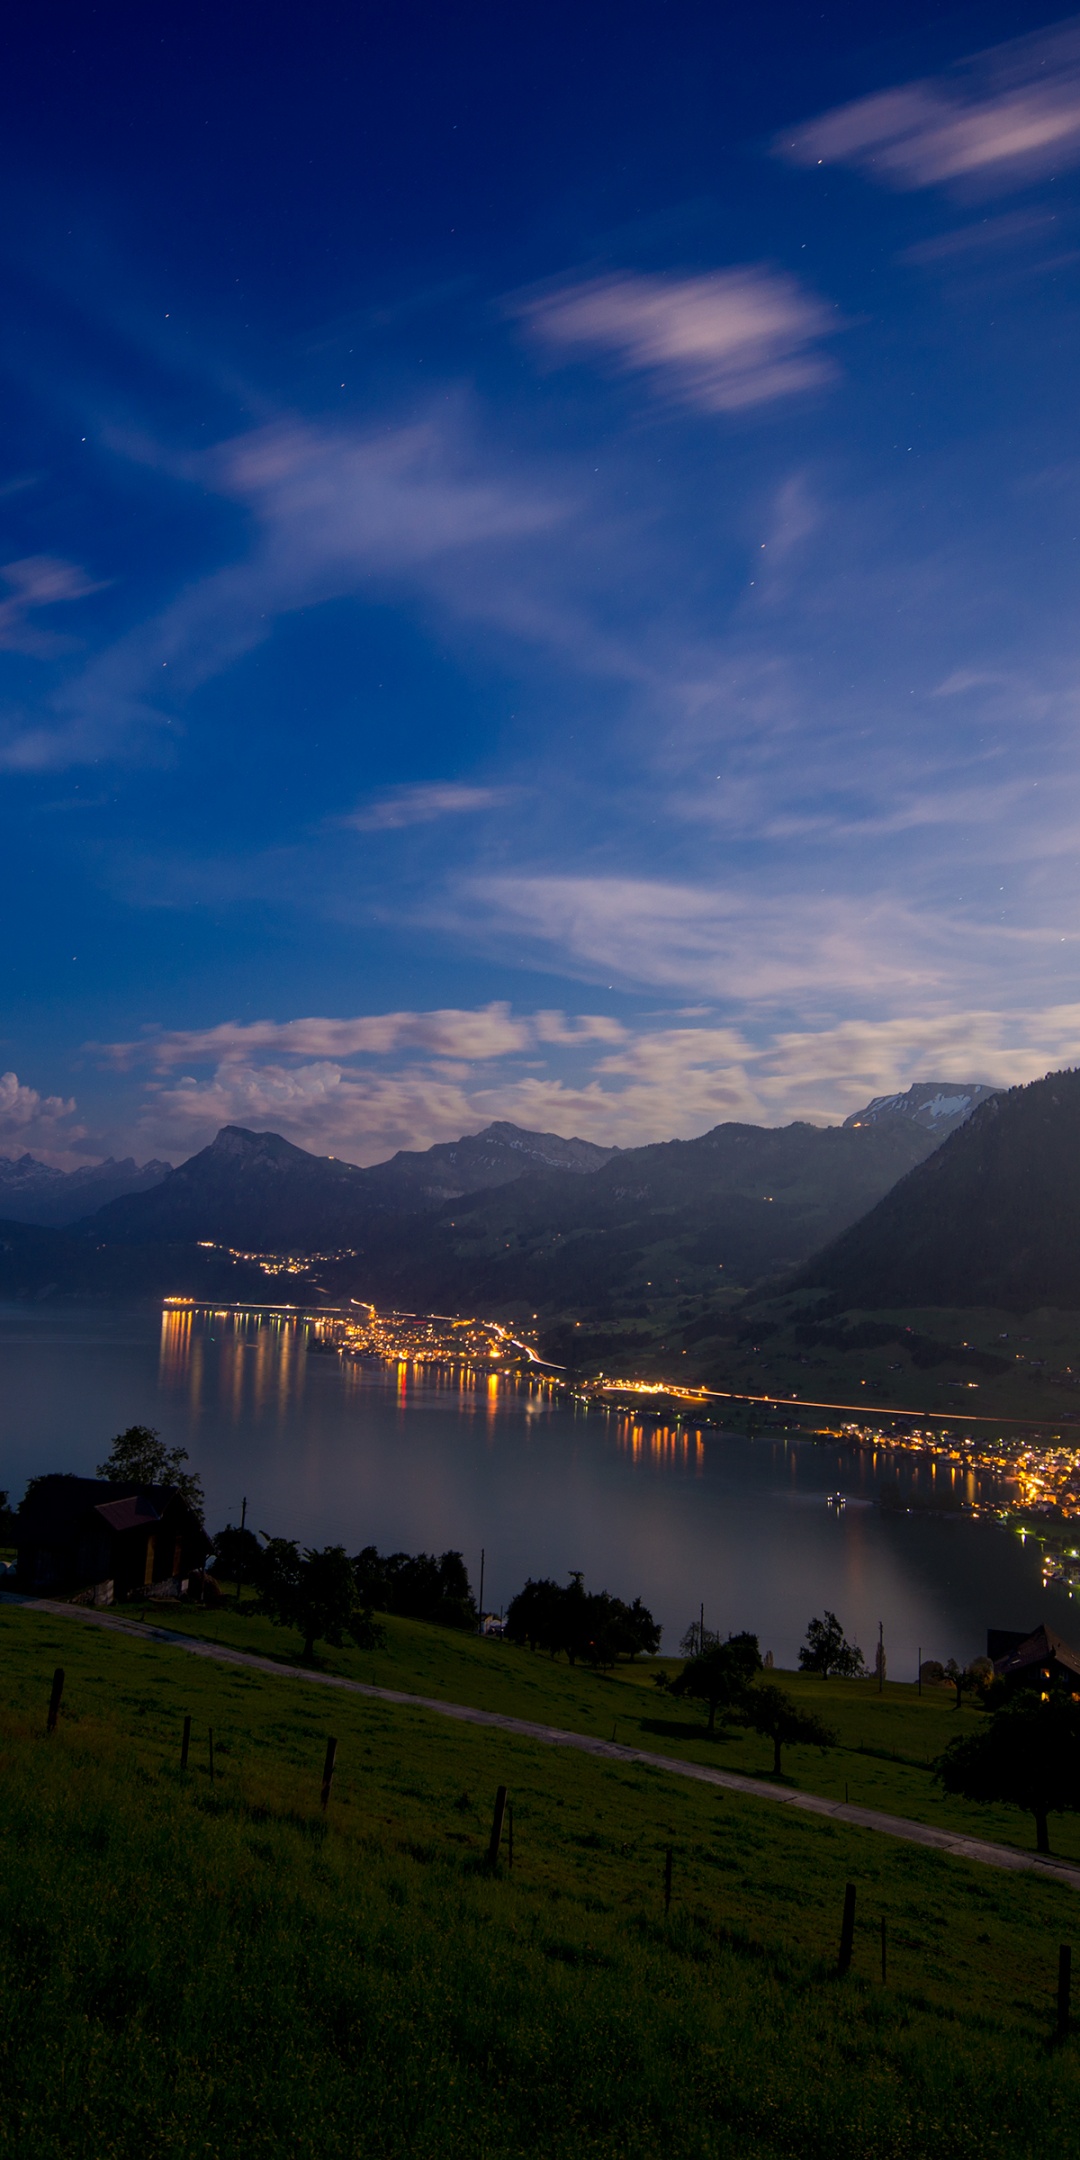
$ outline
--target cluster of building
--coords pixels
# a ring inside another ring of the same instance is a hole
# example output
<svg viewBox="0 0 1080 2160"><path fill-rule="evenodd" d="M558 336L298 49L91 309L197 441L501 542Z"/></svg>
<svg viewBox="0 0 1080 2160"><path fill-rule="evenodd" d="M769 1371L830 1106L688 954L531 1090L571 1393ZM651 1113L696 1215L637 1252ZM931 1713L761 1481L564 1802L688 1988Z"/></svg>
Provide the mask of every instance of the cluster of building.
<svg viewBox="0 0 1080 2160"><path fill-rule="evenodd" d="M542 1364L532 1343L496 1321L402 1312L378 1312L374 1306L363 1306L355 1315L319 1315L315 1328L315 1340L348 1356L377 1358L392 1362L451 1364L491 1370Z"/></svg>
<svg viewBox="0 0 1080 2160"><path fill-rule="evenodd" d="M222 1318L262 1317L306 1330L307 1348L339 1353L348 1357L379 1359L394 1363L447 1364L490 1370L532 1368L554 1374L560 1369L542 1361L531 1339L497 1322L473 1318L378 1310L374 1305L353 1299L348 1308L203 1306L194 1298L179 1296L164 1300L163 1327L170 1336L187 1327L198 1312L211 1312ZM234 1257L257 1259L268 1273L289 1271L293 1263L270 1256L235 1253Z"/></svg>
<svg viewBox="0 0 1080 2160"><path fill-rule="evenodd" d="M199 1250L213 1251L237 1263L244 1262L255 1265L268 1277L307 1275L317 1263L348 1260L356 1257L354 1250L346 1249L300 1255L246 1251L230 1247L211 1240L198 1240Z"/></svg>
<svg viewBox="0 0 1080 2160"><path fill-rule="evenodd" d="M902 1431L887 1432L859 1424L841 1426L839 1435L873 1447L902 1449L906 1454L920 1453L970 1472L985 1471L1007 1480L1014 1489L1007 1510L998 1503L973 1503L976 1512L1017 1514L1068 1519L1080 1516L1080 1449L1057 1438L1048 1441L956 1434L940 1428L905 1427Z"/></svg>

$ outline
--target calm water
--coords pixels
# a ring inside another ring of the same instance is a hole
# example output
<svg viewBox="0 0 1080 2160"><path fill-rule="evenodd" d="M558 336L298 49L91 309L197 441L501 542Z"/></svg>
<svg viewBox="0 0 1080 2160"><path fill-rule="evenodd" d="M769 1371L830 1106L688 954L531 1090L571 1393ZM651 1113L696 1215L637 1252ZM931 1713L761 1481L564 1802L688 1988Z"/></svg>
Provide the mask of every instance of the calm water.
<svg viewBox="0 0 1080 2160"><path fill-rule="evenodd" d="M1029 1627L1045 1616L1070 1637L1080 1629L1065 1591L1041 1586L1038 1549L996 1524L937 1513L894 1512L875 1504L899 1479L903 1499L929 1502L956 1493L959 1472L917 1461L783 1438L748 1439L712 1431L680 1434L561 1404L540 1384L348 1362L310 1351L304 1324L261 1316L97 1314L0 1308L0 1481L17 1501L26 1476L48 1468L92 1474L115 1431L136 1421L156 1425L169 1443L185 1445L205 1484L210 1528L238 1516L244 1495L253 1527L315 1543L464 1551L476 1588L481 1546L486 1549L485 1606L497 1610L530 1574L583 1570L588 1584L644 1599L662 1622L670 1650L704 1601L707 1626L753 1629L781 1664L792 1664L810 1614L830 1605L870 1656L883 1620L891 1676L913 1675L917 1654L968 1657L984 1650L986 1626ZM827 1508L824 1495L839 1488L849 1497L842 1514Z"/></svg>

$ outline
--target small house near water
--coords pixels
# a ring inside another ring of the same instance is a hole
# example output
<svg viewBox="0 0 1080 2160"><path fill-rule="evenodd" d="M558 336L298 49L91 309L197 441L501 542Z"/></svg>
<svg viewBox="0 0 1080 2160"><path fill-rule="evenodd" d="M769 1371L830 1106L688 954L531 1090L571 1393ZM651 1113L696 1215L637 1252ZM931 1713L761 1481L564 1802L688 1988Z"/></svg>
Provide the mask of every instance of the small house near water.
<svg viewBox="0 0 1080 2160"><path fill-rule="evenodd" d="M209 1542L198 1514L173 1487L125 1483L58 1474L36 1478L15 1516L18 1590L30 1595L61 1596L82 1595L91 1603L107 1605L139 1592L153 1596L182 1595L191 1572L202 1567Z"/></svg>

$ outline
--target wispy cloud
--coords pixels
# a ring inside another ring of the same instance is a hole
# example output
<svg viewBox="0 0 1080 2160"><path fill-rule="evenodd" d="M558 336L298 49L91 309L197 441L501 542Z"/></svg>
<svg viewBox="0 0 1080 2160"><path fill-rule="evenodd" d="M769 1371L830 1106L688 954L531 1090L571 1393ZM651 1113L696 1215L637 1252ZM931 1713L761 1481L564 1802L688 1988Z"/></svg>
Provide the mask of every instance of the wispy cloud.
<svg viewBox="0 0 1080 2160"><path fill-rule="evenodd" d="M837 328L837 316L790 277L761 265L693 276L622 273L569 281L509 304L537 342L563 361L584 353L596 355L622 371L644 373L661 395L710 412L733 412L811 388L830 378L833 366L819 348L822 338Z"/></svg>
<svg viewBox="0 0 1080 2160"><path fill-rule="evenodd" d="M407 425L354 431L284 419L227 441L198 456L181 456L133 437L114 438L113 447L248 510L252 523L251 546L237 560L189 584L167 607L100 652L28 726L10 720L0 747L0 768L42 770L131 751L167 733L190 695L263 643L283 616L357 593L410 585L434 590L449 560L526 541L561 522L566 506L542 488L491 474L453 417ZM18 592L13 603L13 623L26 606ZM77 597L75 585L50 597Z"/></svg>
<svg viewBox="0 0 1080 2160"><path fill-rule="evenodd" d="M288 1021L227 1022L204 1030L150 1031L138 1041L86 1045L88 1051L123 1069L144 1062L164 1071L183 1063L249 1061L261 1052L305 1059L380 1057L407 1049L453 1059L484 1061L525 1051L538 1041L566 1044L621 1040L624 1031L618 1022L602 1015L567 1016L551 1010L516 1018L507 1003L497 1002L478 1009L419 1012L400 1011L345 1019L314 1017Z"/></svg>
<svg viewBox="0 0 1080 2160"><path fill-rule="evenodd" d="M471 786L457 783L401 785L387 792L345 817L341 822L358 831L392 831L500 807L508 801L510 791L503 788Z"/></svg>
<svg viewBox="0 0 1080 2160"><path fill-rule="evenodd" d="M49 556L35 556L0 565L0 576L9 589L8 597L0 600L0 648L43 659L71 649L71 642L59 634L42 629L30 619L33 613L45 607L81 599L103 588L77 565Z"/></svg>
<svg viewBox="0 0 1080 2160"><path fill-rule="evenodd" d="M836 1123L873 1097L927 1079L1013 1085L1080 1058L1080 1004L1019 1012L966 1009L912 1012L906 1018L855 1019L816 1029L779 1031L753 1038L740 1027L709 1023L624 1030L568 1072L548 1062L494 1072L490 1060L419 1059L390 1070L359 1070L330 1057L284 1063L282 1055L227 1057L202 1078L190 1073L149 1084L138 1143L142 1151L188 1152L204 1144L223 1122L272 1127L304 1146L358 1162L377 1162L398 1147L422 1147L476 1130L494 1119L628 1147L699 1133L726 1119L775 1125L797 1118Z"/></svg>
<svg viewBox="0 0 1080 2160"><path fill-rule="evenodd" d="M910 244L899 252L898 261L920 265L954 262L963 258L975 258L1010 247L1020 250L1026 267L1037 261L1042 265L1057 259L1045 253L1033 257L1032 242L1038 238L1062 240L1062 225L1055 213L1048 211L1022 210L982 216L973 222Z"/></svg>
<svg viewBox="0 0 1080 2160"><path fill-rule="evenodd" d="M917 81L849 103L776 138L777 153L800 165L849 164L887 185L909 190L950 184L998 192L1026 184L1080 162L1080 26L1074 18L1058 27L982 52L941 77Z"/></svg>
<svg viewBox="0 0 1080 2160"><path fill-rule="evenodd" d="M463 891L462 928L471 921L482 937L484 922L557 951L564 965L628 984L686 990L714 997L755 999L764 1004L806 992L894 993L904 986L930 988L936 976L926 926L889 896L851 901L829 895L790 897L627 877L536 876L479 878Z"/></svg>

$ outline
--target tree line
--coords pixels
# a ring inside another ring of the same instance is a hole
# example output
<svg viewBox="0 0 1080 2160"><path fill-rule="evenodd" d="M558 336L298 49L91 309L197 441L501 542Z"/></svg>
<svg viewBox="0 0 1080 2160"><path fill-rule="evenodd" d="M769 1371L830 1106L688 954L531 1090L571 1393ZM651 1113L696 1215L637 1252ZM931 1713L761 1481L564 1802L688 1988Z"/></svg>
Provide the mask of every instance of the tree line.
<svg viewBox="0 0 1080 2160"><path fill-rule="evenodd" d="M659 1648L662 1630L638 1597L629 1605L607 1591L586 1592L581 1572L575 1571L565 1587L548 1578L528 1581L508 1606L504 1632L510 1641L556 1656L564 1653L572 1666L579 1660L601 1667L612 1667L621 1656L654 1655Z"/></svg>

